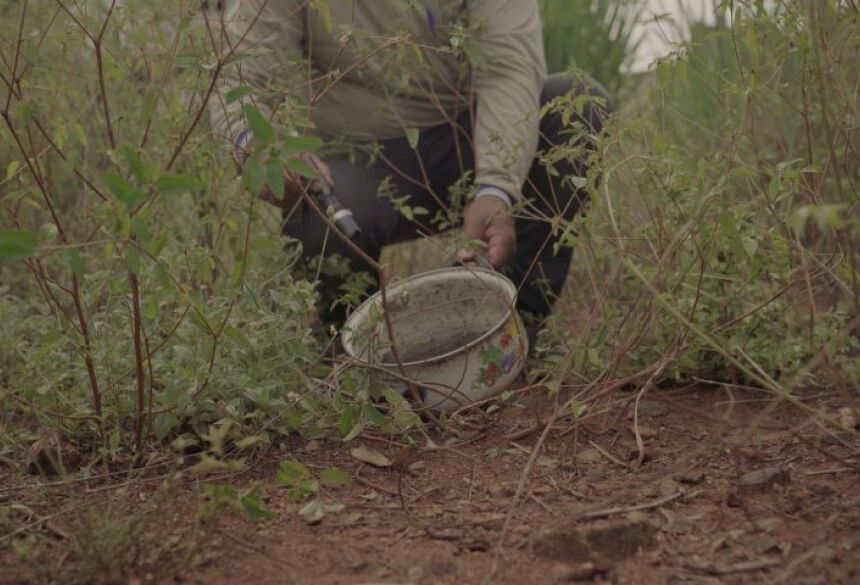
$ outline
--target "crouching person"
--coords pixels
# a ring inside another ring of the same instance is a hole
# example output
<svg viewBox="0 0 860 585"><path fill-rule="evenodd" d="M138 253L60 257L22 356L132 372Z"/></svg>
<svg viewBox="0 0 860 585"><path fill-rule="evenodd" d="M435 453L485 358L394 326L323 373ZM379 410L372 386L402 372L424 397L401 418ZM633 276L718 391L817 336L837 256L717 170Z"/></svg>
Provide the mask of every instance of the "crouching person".
<svg viewBox="0 0 860 585"><path fill-rule="evenodd" d="M594 81L546 74L538 0L431 0L420 2L330 0L325 14L308 6L307 0L248 0L219 3L220 11L207 13L211 24L221 23L235 47L248 55L228 70L223 94L210 103L214 126L232 146L240 161L255 148L248 118L249 104L269 117L283 109L293 112L305 109L315 130L327 143L351 146L321 155L303 155L322 175L310 188L333 187L342 206L350 211L361 230L353 242L368 258L376 260L385 246L451 228L466 191L462 223L468 238L481 243L488 261L519 285L518 310L535 326L549 314L565 282L573 255L570 246L556 246L552 225L555 218L573 219L585 199L584 178L593 155L594 141L611 109L609 97ZM286 172L286 197L278 202L285 210L284 233L302 243L304 257L309 260L340 254L354 271L368 271L370 266L341 235L331 233L330 225L300 200L297 177ZM320 316L338 326L345 317L344 306L332 303L341 293L342 279L322 274ZM579 106L570 117L551 109L541 117L541 109L562 97ZM226 92L249 86L253 92L237 100L227 100ZM556 146L564 146L564 157L540 157ZM473 252L462 249L460 260L472 260Z"/></svg>

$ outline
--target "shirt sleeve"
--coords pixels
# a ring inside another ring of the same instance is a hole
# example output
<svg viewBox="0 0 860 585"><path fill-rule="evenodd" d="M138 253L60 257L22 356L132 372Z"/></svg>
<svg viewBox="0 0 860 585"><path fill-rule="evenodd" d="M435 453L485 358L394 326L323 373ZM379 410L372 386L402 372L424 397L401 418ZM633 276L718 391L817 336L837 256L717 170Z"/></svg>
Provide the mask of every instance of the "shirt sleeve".
<svg viewBox="0 0 860 585"><path fill-rule="evenodd" d="M476 157L476 184L498 187L519 200L538 146L540 97L546 74L541 22L537 0L474 0L469 3L469 20L476 25L479 56L472 61L472 85L477 101L476 124L474 138Z"/></svg>
<svg viewBox="0 0 860 585"><path fill-rule="evenodd" d="M222 73L217 92L210 100L209 111L213 131L234 145L247 126L244 116L245 104L252 104L270 119L273 112L286 96L285 87L294 88L297 96L308 83L303 47L304 41L304 0L224 0L222 12L209 7L207 15L214 37L218 38L222 26L227 39L235 51L235 56ZM234 99L230 101L227 96L232 90ZM209 2L209 6L217 3Z"/></svg>

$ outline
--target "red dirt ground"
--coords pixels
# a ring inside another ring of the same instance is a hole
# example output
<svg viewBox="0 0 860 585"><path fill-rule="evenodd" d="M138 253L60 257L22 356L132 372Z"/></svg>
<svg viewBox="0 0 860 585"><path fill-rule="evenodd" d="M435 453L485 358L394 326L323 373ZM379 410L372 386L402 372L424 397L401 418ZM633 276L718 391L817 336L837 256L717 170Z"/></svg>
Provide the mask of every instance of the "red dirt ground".
<svg viewBox="0 0 860 585"><path fill-rule="evenodd" d="M510 437L534 425L534 408L512 409L501 416L491 433L462 448L414 454L413 471L403 475L402 492L408 512L397 497L398 471L370 467L351 458L343 445L325 444L283 453L316 468L334 466L349 470L358 481L327 493L325 499L346 503L345 510L309 527L273 481L274 469L261 471L269 506L280 514L277 520L252 524L237 518L223 518L206 562L193 573L193 581L212 584L258 583L327 584L540 584L583 580L601 583L795 583L804 585L860 582L860 488L857 445L826 432L805 416L784 406L758 419L767 404L756 394L702 388L677 392L656 392L639 407L647 457L641 468L636 466L637 449L632 430L632 401L578 429L579 454L574 459L572 427L552 432L533 470L500 551L498 547L502 526L532 446L537 442L540 431L515 440ZM759 486L740 486L744 473L770 469L775 481ZM815 398L817 406L835 408L835 398ZM664 504L632 512L624 508L667 500ZM576 534L593 534L592 547L583 547ZM396 459L399 449L370 443ZM582 518L589 509L599 519Z"/></svg>
<svg viewBox="0 0 860 585"><path fill-rule="evenodd" d="M378 438L350 443L289 441L228 481L238 486L260 483L265 503L278 517L256 523L225 513L203 529L210 537L192 564L143 563L137 556L121 577L106 578L92 562L73 565L82 548L66 545L75 527L68 514L41 524L37 535L28 530L0 542L0 583L63 582L72 574L56 572L63 566L78 567L75 582L242 584L348 585L475 585L552 584L578 581L621 584L782 583L805 585L860 582L860 446L856 433L827 431L797 409L775 405L762 394L723 387L650 392L639 405L639 427L647 456L640 466L633 430L633 395L618 393L606 413L589 417L574 428L570 420L560 422L548 435L499 547L503 528L526 463L542 431L549 399L509 407L495 415L488 429L465 443L431 451L408 451ZM279 460L296 458L315 472L332 465L348 471L354 481L344 487L322 490L324 502L346 504L344 509L309 527L297 514L302 504L291 502L274 478ZM150 498L157 483L137 483L120 488L96 482L74 485L79 494L123 493L137 502ZM168 541L171 525L194 514L165 511L162 516L148 514L149 549ZM396 468L377 468L355 460L349 451L361 443L399 460ZM188 481L167 496L174 509L191 510L201 487ZM41 539L56 542L48 562L23 562L23 546ZM831 394L807 397L806 403L831 413L855 399ZM6 488L0 490L0 508L26 497L44 507L54 500ZM43 519L51 513L51 507L38 508Z"/></svg>

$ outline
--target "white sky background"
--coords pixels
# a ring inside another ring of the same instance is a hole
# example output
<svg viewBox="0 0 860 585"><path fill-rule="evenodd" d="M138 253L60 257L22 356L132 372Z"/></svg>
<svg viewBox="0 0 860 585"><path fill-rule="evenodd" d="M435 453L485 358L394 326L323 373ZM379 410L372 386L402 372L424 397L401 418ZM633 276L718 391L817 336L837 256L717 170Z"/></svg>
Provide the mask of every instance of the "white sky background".
<svg viewBox="0 0 860 585"><path fill-rule="evenodd" d="M630 71L637 72L645 71L655 59L666 55L673 50L673 44L682 41L690 22L701 20L712 23L714 11L715 0L643 0L645 7L645 13L641 16L638 34L645 37L630 66ZM671 19L654 22L657 15L670 15Z"/></svg>

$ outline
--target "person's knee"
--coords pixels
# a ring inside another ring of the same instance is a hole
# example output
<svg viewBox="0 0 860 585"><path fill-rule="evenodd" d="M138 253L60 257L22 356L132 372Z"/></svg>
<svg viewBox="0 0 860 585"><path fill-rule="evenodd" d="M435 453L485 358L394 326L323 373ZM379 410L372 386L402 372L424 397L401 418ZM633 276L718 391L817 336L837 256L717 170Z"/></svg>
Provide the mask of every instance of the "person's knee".
<svg viewBox="0 0 860 585"><path fill-rule="evenodd" d="M559 73L551 75L546 81L543 88L541 98L541 104L545 105L560 97L576 98L580 96L588 96L584 103L579 117L595 135L601 133L605 122L614 111L614 103L610 95L601 84L586 74L581 72L574 76L568 73ZM548 116L544 118L545 122L549 117Z"/></svg>

